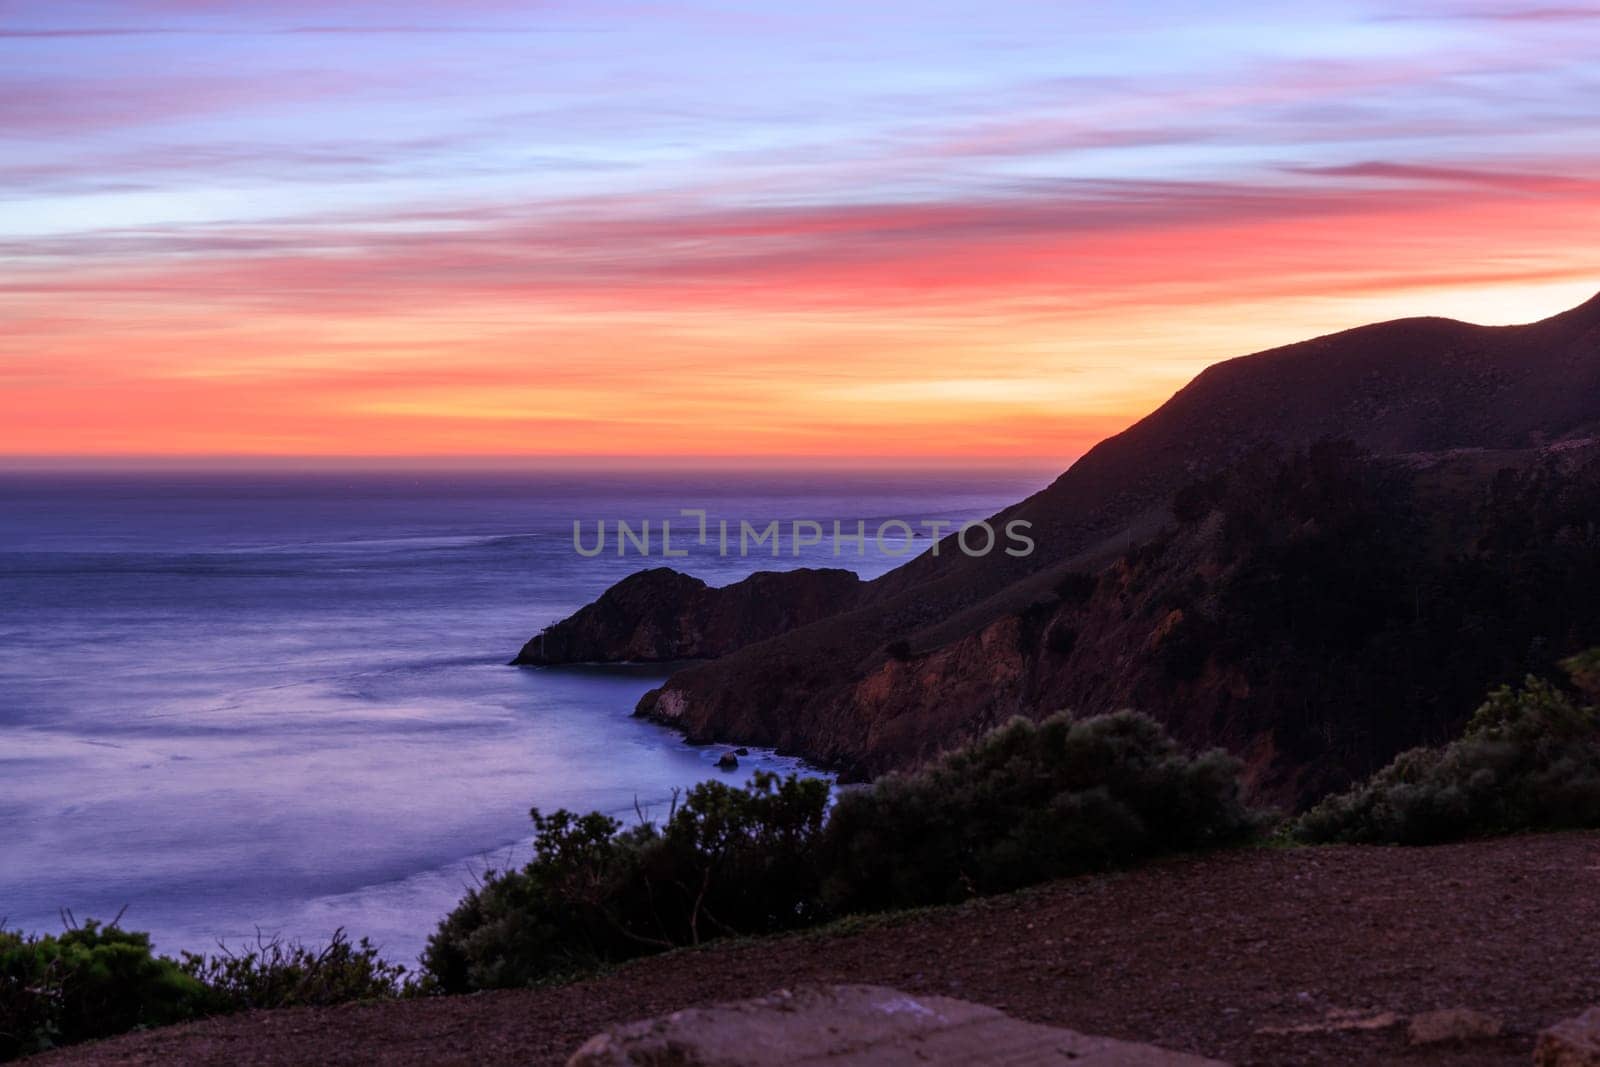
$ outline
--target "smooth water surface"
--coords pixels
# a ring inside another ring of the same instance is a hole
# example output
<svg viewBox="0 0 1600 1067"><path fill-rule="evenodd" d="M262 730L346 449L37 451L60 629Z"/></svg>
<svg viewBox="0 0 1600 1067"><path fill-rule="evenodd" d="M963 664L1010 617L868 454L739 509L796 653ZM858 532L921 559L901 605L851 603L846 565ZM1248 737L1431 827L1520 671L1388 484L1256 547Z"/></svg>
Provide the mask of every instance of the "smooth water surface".
<svg viewBox="0 0 1600 1067"><path fill-rule="evenodd" d="M629 717L637 698L664 676L659 668L518 669L504 665L525 639L636 569L665 561L575 554L571 522L625 518L658 520L694 506L731 519L877 520L981 517L1041 486L1033 475L801 475L223 474L55 474L0 475L0 915L11 928L57 930L60 908L149 930L165 953L270 934L321 941L337 926L378 941L392 958L410 962L437 921L485 867L526 858L529 806L632 813L635 804L659 811L674 789L714 775L718 749L689 747L672 732ZM871 577L899 562L874 555L833 557L827 543L793 557L720 558L702 548L672 564L720 585L766 566L842 565ZM796 769L795 762L761 752L728 777L741 780L755 767Z"/></svg>

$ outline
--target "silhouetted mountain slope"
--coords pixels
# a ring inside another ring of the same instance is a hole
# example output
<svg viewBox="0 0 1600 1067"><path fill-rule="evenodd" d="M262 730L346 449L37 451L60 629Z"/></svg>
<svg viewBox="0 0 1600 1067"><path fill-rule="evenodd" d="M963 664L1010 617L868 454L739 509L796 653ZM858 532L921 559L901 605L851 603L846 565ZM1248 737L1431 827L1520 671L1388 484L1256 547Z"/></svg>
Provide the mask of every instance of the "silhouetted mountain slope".
<svg viewBox="0 0 1600 1067"><path fill-rule="evenodd" d="M1176 722L1191 740L1220 740L1255 759L1262 785L1285 796L1306 797L1349 771L1430 734L1438 714L1336 744L1337 753L1275 736L1268 718L1291 714L1305 695L1284 679L1273 680L1271 707L1254 698L1246 715L1220 705L1189 715L1167 705L1183 690L1149 668L1147 618L1132 605L1100 609L1073 626L1094 656L1043 669L1029 645L1066 575L1123 565L1132 546L1171 543L1172 502L1179 489L1229 469L1263 444L1293 451L1333 437L1378 456L1493 449L1517 469L1549 459L1540 448L1600 433L1600 301L1599 297L1572 311L1529 326L1489 328L1440 319L1409 319L1369 326L1225 362L1209 368L1150 416L1092 449L1049 487L994 517L997 524L1017 518L1032 522L1037 551L1028 558L963 556L951 540L871 584L836 614L680 672L642 702L639 711L683 727L691 736L771 744L866 775L911 762L1015 714L1039 715L1069 704L1090 711L1109 702L1135 703ZM1412 694L1406 665L1363 663L1357 668L1399 672L1383 680L1392 693ZM1475 492L1472 463L1446 464L1464 484L1450 506L1459 509ZM1498 677L1481 660L1463 699ZM1470 545L1447 541L1438 551L1470 554ZM1379 581L1378 575L1362 572L1349 581ZM1131 682L1093 681L1109 673Z"/></svg>
<svg viewBox="0 0 1600 1067"><path fill-rule="evenodd" d="M1174 518L1160 536L1129 550L1098 574L1072 576L1019 613L997 617L985 630L905 662L885 664L856 689L855 702L880 728L934 717L947 678L989 663L983 703L962 701L966 717L945 723L958 738L1016 710L1070 707L1087 714L1127 706L1143 707L1192 745L1223 744L1247 759L1249 778L1262 795L1288 803L1302 802L1367 774L1406 747L1454 736L1489 685L1518 679L1600 639L1600 446L1376 458L1345 444L1328 442L1294 454L1265 446L1177 495Z"/></svg>
<svg viewBox="0 0 1600 1067"><path fill-rule="evenodd" d="M1050 486L1002 514L1032 521L1041 551L1027 560L920 557L875 583L881 597L934 581L972 582L971 574L1004 567L1012 577L1067 558L1094 545L1096 538L1120 532L1144 509L1161 502L1186 480L1228 461L1260 441L1299 446L1324 438L1348 439L1374 452L1440 451L1455 448L1520 448L1600 429L1600 300L1599 296L1579 308L1531 326L1488 328L1437 318L1404 319L1360 328L1220 363L1207 369L1154 413L1095 447Z"/></svg>

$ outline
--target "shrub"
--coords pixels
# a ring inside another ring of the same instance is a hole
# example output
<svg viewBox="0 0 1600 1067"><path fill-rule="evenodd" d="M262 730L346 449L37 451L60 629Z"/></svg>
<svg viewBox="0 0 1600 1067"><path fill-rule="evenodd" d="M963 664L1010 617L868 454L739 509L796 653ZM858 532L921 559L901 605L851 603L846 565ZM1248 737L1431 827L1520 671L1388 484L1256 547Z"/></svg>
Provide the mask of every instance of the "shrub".
<svg viewBox="0 0 1600 1067"><path fill-rule="evenodd" d="M1078 720L1061 713L1037 724L1021 718L917 772L885 776L871 789L841 797L829 825L824 898L831 911L843 913L956 901L974 895L1001 892L1065 875L1128 864L1158 854L1223 844L1249 835L1258 823L1239 800L1239 762L1219 750L1188 757L1154 720L1132 711Z"/></svg>
<svg viewBox="0 0 1600 1067"><path fill-rule="evenodd" d="M170 959L152 956L149 935L90 920L59 935L38 936L0 930L0 1061L61 1045L113 1035L138 1027L164 1025L195 1017L206 1010L207 990Z"/></svg>
<svg viewBox="0 0 1600 1067"><path fill-rule="evenodd" d="M581 817L563 809L548 816L533 810L535 858L519 871L491 872L441 924L422 957L430 986L445 992L522 985L596 965L730 934L758 934L812 922L817 876L813 857L827 807L827 783L758 772L747 787L736 788L711 780L691 789L660 826L645 820L625 831L616 819L595 812Z"/></svg>
<svg viewBox="0 0 1600 1067"><path fill-rule="evenodd" d="M1574 686L1587 697L1590 701L1600 703L1600 648L1594 648L1565 659L1560 665L1566 671Z"/></svg>
<svg viewBox="0 0 1600 1067"><path fill-rule="evenodd" d="M1408 750L1365 782L1340 795L1326 799L1296 821L1294 835L1304 841L1427 844L1516 831L1600 826L1600 708L1580 703L1554 684L1529 676L1520 690L1502 687L1492 692L1470 720L1461 738L1445 746ZM1593 651L1562 663L1582 689L1589 689L1599 657Z"/></svg>
<svg viewBox="0 0 1600 1067"><path fill-rule="evenodd" d="M36 935L0 930L0 1062L61 1045L111 1036L137 1028L167 1025L208 1015L245 1009L334 1004L352 1000L395 996L409 988L403 984L404 967L386 963L366 940L354 945L338 930L327 947L318 949L276 941L259 941L255 951L237 952L224 948L218 957L184 953L181 962L153 954L148 934L90 920L59 935Z"/></svg>
<svg viewBox="0 0 1600 1067"><path fill-rule="evenodd" d="M327 945L319 948L258 937L255 947L246 951L222 946L218 955L182 954L182 971L206 986L210 1011L229 1011L302 1006L324 1006L355 1001L396 997L404 991L406 967L385 962L367 938L353 944L341 929L336 930Z"/></svg>
<svg viewBox="0 0 1600 1067"><path fill-rule="evenodd" d="M1021 719L916 774L887 777L871 788L843 795L827 820L828 786L825 782L758 774L746 789L709 781L691 790L660 826L646 820L628 830L608 815L534 812L535 857L519 871L493 872L442 922L423 957L428 986L446 992L523 985L614 961L726 935L750 935L799 927L853 912L956 900L1168 852L1238 840L1256 825L1238 799L1237 762L1218 751L1187 758L1152 719L1126 712L1080 721L1061 714L1037 725Z"/></svg>

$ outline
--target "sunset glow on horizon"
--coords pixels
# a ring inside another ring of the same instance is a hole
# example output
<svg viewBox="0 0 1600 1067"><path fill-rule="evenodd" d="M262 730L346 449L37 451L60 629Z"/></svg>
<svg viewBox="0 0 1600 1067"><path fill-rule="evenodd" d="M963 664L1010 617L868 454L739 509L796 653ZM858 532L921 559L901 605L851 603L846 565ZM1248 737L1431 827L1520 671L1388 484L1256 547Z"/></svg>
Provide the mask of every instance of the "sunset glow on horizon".
<svg viewBox="0 0 1600 1067"><path fill-rule="evenodd" d="M973 459L1070 458L1136 420L1214 361L1385 318L1432 313L1492 324L1534 321L1599 292L1600 9L1459 0L1301 5L1140 3L1121 9L1058 3L718 4L283 2L0 2L0 457L438 456Z"/></svg>

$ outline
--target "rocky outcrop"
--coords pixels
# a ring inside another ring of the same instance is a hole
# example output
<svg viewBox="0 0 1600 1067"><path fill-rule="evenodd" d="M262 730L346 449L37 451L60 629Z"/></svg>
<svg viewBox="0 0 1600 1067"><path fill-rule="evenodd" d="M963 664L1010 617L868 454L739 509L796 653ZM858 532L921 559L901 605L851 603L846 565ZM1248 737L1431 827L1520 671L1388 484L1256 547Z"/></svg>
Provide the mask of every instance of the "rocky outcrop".
<svg viewBox="0 0 1600 1067"><path fill-rule="evenodd" d="M888 769L917 763L963 741L970 740L1028 708L1026 677L1029 667L1019 639L1019 620L1004 616L982 631L921 655L884 658L858 681L846 686L833 685L805 658L787 659L789 651L781 641L767 642L754 651L775 657L770 663L752 657L765 668L761 676L735 675L729 690L726 663L704 664L717 670L689 667L674 674L665 686L645 694L635 713L683 730L692 742L710 743L726 736L796 754L838 771L845 781L866 779ZM794 716L772 715L770 702L746 698L775 675L784 685L771 699L786 702L806 694L808 713Z"/></svg>
<svg viewBox="0 0 1600 1067"><path fill-rule="evenodd" d="M1565 1020L1541 1032L1538 1037L1534 1059L1535 1067L1600 1067L1600 1007L1591 1008L1575 1018Z"/></svg>
<svg viewBox="0 0 1600 1067"><path fill-rule="evenodd" d="M568 1067L781 1067L810 1064L843 1067L917 1067L930 1064L1002 1064L1019 1067L1224 1067L1218 1061L1129 1041L1086 1035L1067 1029L1016 1020L991 1007L946 997L916 996L883 987L844 985L803 987L755 999L675 1012L669 1015L615 1027L589 1040L568 1060Z"/></svg>
<svg viewBox="0 0 1600 1067"><path fill-rule="evenodd" d="M596 601L527 641L513 663L528 666L597 662L668 662L724 656L747 644L801 627L853 603L863 584L853 572L840 569L806 569L758 573L726 587L712 588L702 580L664 567L637 572L610 588Z"/></svg>

